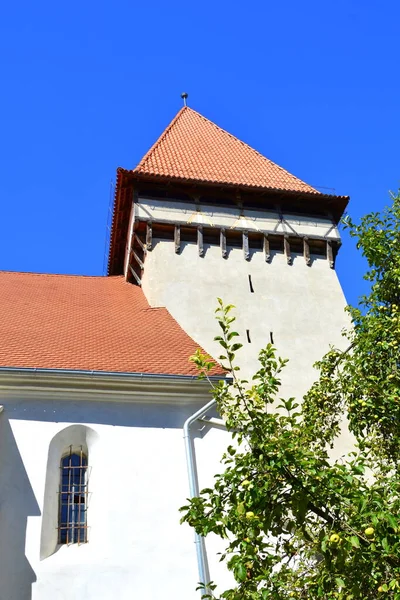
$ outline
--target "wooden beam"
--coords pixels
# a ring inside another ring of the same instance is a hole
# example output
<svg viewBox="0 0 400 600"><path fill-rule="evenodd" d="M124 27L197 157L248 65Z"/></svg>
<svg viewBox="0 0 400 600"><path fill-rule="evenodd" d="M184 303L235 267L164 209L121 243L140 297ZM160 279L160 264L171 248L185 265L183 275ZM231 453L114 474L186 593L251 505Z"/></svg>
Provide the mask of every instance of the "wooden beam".
<svg viewBox="0 0 400 600"><path fill-rule="evenodd" d="M145 245L139 237L135 231L134 235L134 239L138 244L144 253L146 253L146 247Z"/></svg>
<svg viewBox="0 0 400 600"><path fill-rule="evenodd" d="M160 218L160 217L152 221L148 221L147 217L142 216L136 218L135 225L136 226L140 223L149 223L155 226L156 224L165 225L170 225L174 226L177 222L176 219ZM266 235L282 237L282 233L275 230L277 229L263 229ZM326 241L326 235L322 235L312 234L307 237L311 240L319 240ZM240 222L239 220L235 227L235 231L241 232L248 230L248 226L240 226ZM187 222L182 221L180 226L191 227L196 227L198 225ZM255 228L251 233L260 233ZM214 223L214 225L217 229L219 227L218 223ZM333 242L339 244L340 240L338 239ZM290 235L287 232L286 235Z"/></svg>
<svg viewBox="0 0 400 600"><path fill-rule="evenodd" d="M242 234L242 242L244 257L246 261L250 260L249 241L248 235L248 231L243 231Z"/></svg>
<svg viewBox="0 0 400 600"><path fill-rule="evenodd" d="M136 274L131 265L129 265L129 269L137 284L137 285L141 286L141 280L137 274Z"/></svg>
<svg viewBox="0 0 400 600"><path fill-rule="evenodd" d="M327 259L329 263L330 268L334 269L334 260L333 253L332 242L329 240L327 240L326 245L326 251Z"/></svg>
<svg viewBox="0 0 400 600"><path fill-rule="evenodd" d="M305 236L303 239L303 255L307 266L310 266L311 264L310 250L308 240L309 239Z"/></svg>
<svg viewBox="0 0 400 600"><path fill-rule="evenodd" d="M290 248L290 244L289 239L287 235L285 235L284 238L284 252L287 262L288 266L292 264L292 260Z"/></svg>
<svg viewBox="0 0 400 600"><path fill-rule="evenodd" d="M146 247L148 251L151 251L152 249L152 223L150 220L146 225Z"/></svg>
<svg viewBox="0 0 400 600"><path fill-rule="evenodd" d="M268 235L264 235L263 238L263 247L265 259L265 261L269 263L271 259L270 250L270 245Z"/></svg>
<svg viewBox="0 0 400 600"><path fill-rule="evenodd" d="M181 245L180 247L181 242L180 229L180 225L175 225L174 233L175 253L178 254L180 253Z"/></svg>
<svg viewBox="0 0 400 600"><path fill-rule="evenodd" d="M144 263L142 261L133 249L132 248L132 253L136 261L139 265L141 269L144 269Z"/></svg>
<svg viewBox="0 0 400 600"><path fill-rule="evenodd" d="M198 252L200 257L203 257L204 255L203 235L203 227L202 225L198 225L197 228L197 236Z"/></svg>
<svg viewBox="0 0 400 600"><path fill-rule="evenodd" d="M223 259L227 257L226 236L226 233L224 228L221 228L220 233L220 246Z"/></svg>

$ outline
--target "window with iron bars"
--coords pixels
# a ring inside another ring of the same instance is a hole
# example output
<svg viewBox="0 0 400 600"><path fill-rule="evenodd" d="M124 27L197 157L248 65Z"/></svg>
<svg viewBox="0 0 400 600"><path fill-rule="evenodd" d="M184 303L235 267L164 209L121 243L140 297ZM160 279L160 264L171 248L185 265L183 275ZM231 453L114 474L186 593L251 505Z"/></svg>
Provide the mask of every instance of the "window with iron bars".
<svg viewBox="0 0 400 600"><path fill-rule="evenodd" d="M88 472L87 457L82 450L78 451L73 451L71 446L69 454L61 458L60 473L59 512L58 543L62 544L81 544L88 542L87 529L88 483Z"/></svg>

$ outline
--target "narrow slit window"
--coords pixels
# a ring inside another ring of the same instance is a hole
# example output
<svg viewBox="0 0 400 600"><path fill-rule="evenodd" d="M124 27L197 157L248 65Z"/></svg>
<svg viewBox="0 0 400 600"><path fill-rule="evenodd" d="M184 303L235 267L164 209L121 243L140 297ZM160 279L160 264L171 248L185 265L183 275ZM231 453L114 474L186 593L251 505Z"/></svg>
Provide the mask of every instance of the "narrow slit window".
<svg viewBox="0 0 400 600"><path fill-rule="evenodd" d="M88 488L87 457L82 451L74 452L71 449L70 453L61 459L60 472L59 523L59 534L58 538L60 544L79 544L87 542L87 518Z"/></svg>
<svg viewBox="0 0 400 600"><path fill-rule="evenodd" d="M270 340L271 344L274 344L273 332L271 330L270 332Z"/></svg>
<svg viewBox="0 0 400 600"><path fill-rule="evenodd" d="M254 293L254 288L253 288L251 275L249 273L248 277L249 281L249 286L251 294L252 293Z"/></svg>
<svg viewBox="0 0 400 600"><path fill-rule="evenodd" d="M246 330L247 339L248 343L251 343L250 331L251 330L247 329Z"/></svg>

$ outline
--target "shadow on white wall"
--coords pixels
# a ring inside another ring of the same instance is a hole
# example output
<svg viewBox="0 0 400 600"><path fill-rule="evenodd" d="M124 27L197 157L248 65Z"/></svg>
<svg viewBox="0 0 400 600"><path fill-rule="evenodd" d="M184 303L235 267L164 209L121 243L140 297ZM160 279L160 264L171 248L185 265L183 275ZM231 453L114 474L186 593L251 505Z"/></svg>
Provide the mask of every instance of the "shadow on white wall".
<svg viewBox="0 0 400 600"><path fill-rule="evenodd" d="M36 575L25 555L26 528L28 516L40 516L40 510L31 486L9 422L3 413L0 417L0 600L32 600L32 585L36 580Z"/></svg>

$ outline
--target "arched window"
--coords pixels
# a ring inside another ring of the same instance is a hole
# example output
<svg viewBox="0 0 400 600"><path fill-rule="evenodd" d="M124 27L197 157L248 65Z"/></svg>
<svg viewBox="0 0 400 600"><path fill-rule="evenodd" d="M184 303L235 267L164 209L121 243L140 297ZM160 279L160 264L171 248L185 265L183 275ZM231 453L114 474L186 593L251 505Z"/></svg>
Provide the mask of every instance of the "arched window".
<svg viewBox="0 0 400 600"><path fill-rule="evenodd" d="M71 445L69 453L61 459L60 472L60 494L59 507L58 542L61 544L78 544L87 542L87 521L88 487L87 464L87 457L83 452L82 448L78 451L73 450Z"/></svg>

